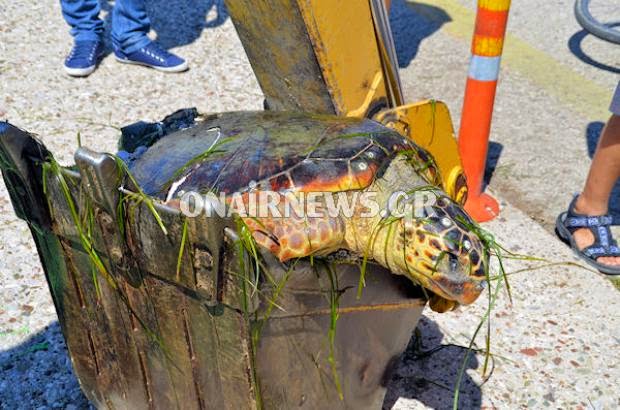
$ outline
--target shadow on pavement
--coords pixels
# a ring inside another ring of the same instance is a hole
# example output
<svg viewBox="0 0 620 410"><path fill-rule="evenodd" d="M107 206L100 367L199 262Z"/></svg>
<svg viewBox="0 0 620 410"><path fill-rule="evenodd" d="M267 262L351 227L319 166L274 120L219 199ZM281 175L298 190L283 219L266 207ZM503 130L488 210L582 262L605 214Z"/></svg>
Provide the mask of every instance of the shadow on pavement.
<svg viewBox="0 0 620 410"><path fill-rule="evenodd" d="M151 22L152 28L157 34L158 43L167 49L190 44L199 38L205 28L212 28L222 25L228 18L228 13L223 0L152 0L147 3L147 11ZM394 0L391 5L390 20L395 43L399 67L407 67L417 54L420 45L422 41L440 29L443 24L451 21L450 16L441 8L404 0ZM100 0L102 9L107 12L105 38L109 49L112 49L109 42L113 3L109 0Z"/></svg>
<svg viewBox="0 0 620 410"><path fill-rule="evenodd" d="M422 41L437 31L446 23L452 21L449 15L441 8L404 0L394 0L391 5L390 14L390 22L395 44L399 66L402 68L407 67L417 54Z"/></svg>
<svg viewBox="0 0 620 410"><path fill-rule="evenodd" d="M66 408L72 404L74 409L87 409L91 406L84 396L74 375L58 321L54 322L43 330L33 335L24 342L14 347L0 352L0 409L11 409ZM17 329L13 332L27 331L27 329Z"/></svg>
<svg viewBox="0 0 620 410"><path fill-rule="evenodd" d="M503 145L497 142L489 141L485 171L483 182L483 191L489 185L498 165L503 149Z"/></svg>
<svg viewBox="0 0 620 410"><path fill-rule="evenodd" d="M594 155L601 133L605 124L600 121L595 121L588 124L586 130L586 139L589 157L592 159Z"/></svg>
<svg viewBox="0 0 620 410"><path fill-rule="evenodd" d="M151 22L151 27L157 34L158 43L165 48L169 49L193 43L199 38L205 28L213 28L222 25L228 18L228 13L223 0L151 0L146 3L147 12ZM112 13L113 3L109 0L101 0L101 9L107 12L105 19L106 27L106 32L104 37L109 49L111 49L110 38L110 29L112 22Z"/></svg>
<svg viewBox="0 0 620 410"><path fill-rule="evenodd" d="M436 409L443 409L452 408L454 392L459 370L462 365L467 348L450 344L442 344L443 335L437 324L423 315L407 349L402 355L389 384L383 406L384 410L391 409L400 397L411 399L415 399L428 407ZM482 400L481 388L465 371L460 387L458 409L480 409ZM466 369L477 369L479 365L475 355L470 354Z"/></svg>
<svg viewBox="0 0 620 410"><path fill-rule="evenodd" d="M147 3L147 8L151 21L152 27L157 33L158 42L165 48L171 48L190 44L199 38L205 28L213 28L221 25L228 19L228 13L223 0L152 0ZM208 19L209 13L214 8L215 16Z"/></svg>
<svg viewBox="0 0 620 410"><path fill-rule="evenodd" d="M595 60L586 54L583 49L582 44L584 38L590 34L586 30L582 30L577 32L571 36L568 42L568 47L571 52L574 55L583 62L590 65L603 70L614 73L620 73L620 66L616 65L615 66L606 64ZM618 23L613 26L620 26L620 23Z"/></svg>
<svg viewBox="0 0 620 410"><path fill-rule="evenodd" d="M589 156L592 158L596 149L600 136L605 124L599 121L595 121L588 124L586 128L586 140ZM613 189L609 203L609 211L614 217L615 223L620 224L620 181L618 181ZM576 188L577 191L580 188Z"/></svg>
<svg viewBox="0 0 620 410"><path fill-rule="evenodd" d="M0 352L0 409L65 408L69 405L76 409L92 408L80 389L78 382L73 372L63 337L58 322L54 322L19 345ZM441 344L444 336L435 322L422 316L408 347L399 360L389 384L383 408L391 409L399 397L414 398L429 407L438 409L452 408L453 390L467 348L449 344ZM461 382L459 408L479 409L481 405L481 389L466 372ZM478 369L478 362L472 353L466 369Z"/></svg>

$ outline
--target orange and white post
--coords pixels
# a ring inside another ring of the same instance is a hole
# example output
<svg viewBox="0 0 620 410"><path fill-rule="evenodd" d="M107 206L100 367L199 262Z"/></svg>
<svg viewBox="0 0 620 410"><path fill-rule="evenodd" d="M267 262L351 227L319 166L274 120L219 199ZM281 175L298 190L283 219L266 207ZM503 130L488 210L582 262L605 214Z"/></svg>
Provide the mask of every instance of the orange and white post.
<svg viewBox="0 0 620 410"><path fill-rule="evenodd" d="M500 68L500 64L510 5L510 0L479 0L474 34L472 44L472 53L465 93L459 135L459 150L468 183L468 197L465 207L468 213L478 222L484 222L492 219L499 214L499 205L495 199L489 195L482 192L482 187L485 169L491 123L497 83Z"/></svg>

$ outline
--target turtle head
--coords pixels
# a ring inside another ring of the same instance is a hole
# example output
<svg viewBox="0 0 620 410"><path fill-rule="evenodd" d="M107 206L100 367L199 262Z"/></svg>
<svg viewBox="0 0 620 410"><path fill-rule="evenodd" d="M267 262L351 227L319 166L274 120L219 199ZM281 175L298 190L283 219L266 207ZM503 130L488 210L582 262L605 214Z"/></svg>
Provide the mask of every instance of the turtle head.
<svg viewBox="0 0 620 410"><path fill-rule="evenodd" d="M395 229L393 234L392 259L400 272L410 277L439 296L463 304L469 304L476 300L484 288L488 266L488 255L481 240L475 232L475 224L459 205L443 194L432 195L435 199L420 209L414 209L412 217L405 217L399 221L400 229Z"/></svg>

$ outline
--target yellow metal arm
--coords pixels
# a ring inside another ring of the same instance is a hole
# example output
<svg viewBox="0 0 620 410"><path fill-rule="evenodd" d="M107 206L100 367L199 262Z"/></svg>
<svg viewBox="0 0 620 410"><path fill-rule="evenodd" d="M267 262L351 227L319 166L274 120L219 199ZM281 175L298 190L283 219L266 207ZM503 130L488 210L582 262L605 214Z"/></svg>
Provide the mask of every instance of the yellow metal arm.
<svg viewBox="0 0 620 410"><path fill-rule="evenodd" d="M467 186L462 167L452 123L448 108L443 102L428 100L381 111L373 119L378 121L406 136L431 153L434 158L441 173L444 190L456 201L463 204L467 196Z"/></svg>

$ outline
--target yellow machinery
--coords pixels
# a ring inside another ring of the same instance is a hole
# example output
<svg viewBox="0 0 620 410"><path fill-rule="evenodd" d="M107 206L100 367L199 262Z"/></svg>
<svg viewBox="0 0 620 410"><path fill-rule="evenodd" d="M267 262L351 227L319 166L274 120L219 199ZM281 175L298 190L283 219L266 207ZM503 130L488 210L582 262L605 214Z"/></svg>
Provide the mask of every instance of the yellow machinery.
<svg viewBox="0 0 620 410"><path fill-rule="evenodd" d="M267 1L245 0L229 0L226 4L265 97L265 104L269 109L310 112L372 118L399 131L429 151L434 157L441 172L444 190L461 204L466 200L467 189L450 115L445 104L435 101L425 101L404 105L393 41L387 15L387 5L380 0L271 0Z"/></svg>

